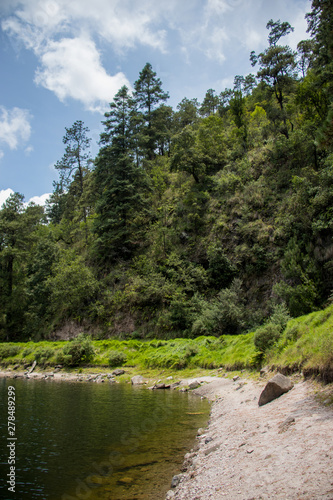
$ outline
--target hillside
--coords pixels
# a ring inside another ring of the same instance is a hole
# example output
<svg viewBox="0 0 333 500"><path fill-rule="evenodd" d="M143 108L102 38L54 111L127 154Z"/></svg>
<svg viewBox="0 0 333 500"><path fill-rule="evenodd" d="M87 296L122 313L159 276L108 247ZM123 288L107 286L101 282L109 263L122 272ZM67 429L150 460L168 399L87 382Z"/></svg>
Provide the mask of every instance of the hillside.
<svg viewBox="0 0 333 500"><path fill-rule="evenodd" d="M150 64L146 64L134 85L134 94L122 86L105 116L98 155L93 160L89 155L90 144L89 131L79 119L66 131L64 156L54 165L60 174L46 208L23 204L23 195L16 193L7 200L0 212L0 341L14 341L70 338L83 331L99 339L114 337L129 340L216 337L247 333L266 326L270 317L281 317L267 335L274 341L289 319L320 310L329 304L333 287L332 203L333 199L332 102L332 7L326 2L314 0L308 18L310 39L299 44L297 53L283 44L283 37L293 28L287 23L268 21L268 44L264 52L250 55L257 74L235 77L233 88L217 92L209 88L203 102L184 98L174 111L167 103L168 94ZM294 364L302 361L295 355Z"/></svg>

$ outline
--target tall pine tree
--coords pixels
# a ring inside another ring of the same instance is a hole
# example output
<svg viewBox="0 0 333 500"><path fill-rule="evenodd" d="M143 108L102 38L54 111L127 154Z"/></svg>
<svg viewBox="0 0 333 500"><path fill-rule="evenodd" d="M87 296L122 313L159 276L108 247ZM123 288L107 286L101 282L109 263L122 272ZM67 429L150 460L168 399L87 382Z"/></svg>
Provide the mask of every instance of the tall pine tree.
<svg viewBox="0 0 333 500"><path fill-rule="evenodd" d="M142 224L140 213L146 204L145 194L144 192L147 187L147 180L145 172L137 164L135 160L135 103L127 87L123 86L118 92L110 106L110 111L105 114L106 119L103 123L106 129L101 135L101 142L102 146L96 160L95 176L97 188L101 193L96 206L96 216L94 228L97 237L95 248L98 261L105 266L117 260L130 258L138 242L139 234Z"/></svg>
<svg viewBox="0 0 333 500"><path fill-rule="evenodd" d="M150 160L154 158L156 153L158 133L158 119L154 120L157 110L157 105L167 100L170 95L162 90L162 83L153 70L151 64L147 63L139 75L139 79L134 84L135 92L135 96L138 107L141 111L142 115L142 123L140 137L140 141L144 157L148 158Z"/></svg>

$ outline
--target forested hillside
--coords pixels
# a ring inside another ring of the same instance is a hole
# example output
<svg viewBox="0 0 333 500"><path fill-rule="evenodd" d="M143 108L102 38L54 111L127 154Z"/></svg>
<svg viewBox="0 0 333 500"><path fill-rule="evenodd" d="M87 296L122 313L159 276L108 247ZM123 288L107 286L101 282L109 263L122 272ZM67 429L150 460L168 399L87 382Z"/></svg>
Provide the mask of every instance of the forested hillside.
<svg viewBox="0 0 333 500"><path fill-rule="evenodd" d="M169 96L151 65L147 63L138 76L132 93L126 86L119 89L105 116L97 157L91 159L89 129L79 120L65 130L63 157L55 164L59 175L47 206L24 205L24 196L15 192L0 209L0 341L51 338L70 324L101 338L116 336L123 338L186 337L243 333L262 324L273 314L296 317L324 307L332 300L333 280L333 40L333 7L329 0L313 0L311 12L307 16L310 38L299 43L297 53L284 44L284 37L294 29L288 23L270 20L267 25L267 47L261 54L250 54L254 74L235 77L233 89L208 89L203 102L185 97L174 110L167 104Z"/></svg>

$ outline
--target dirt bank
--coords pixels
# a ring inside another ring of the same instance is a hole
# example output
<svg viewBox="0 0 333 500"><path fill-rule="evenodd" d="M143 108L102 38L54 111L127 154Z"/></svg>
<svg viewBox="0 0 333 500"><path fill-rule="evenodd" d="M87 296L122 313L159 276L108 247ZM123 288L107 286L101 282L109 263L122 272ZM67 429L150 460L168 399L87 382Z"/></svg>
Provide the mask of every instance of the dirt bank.
<svg viewBox="0 0 333 500"><path fill-rule="evenodd" d="M224 379L220 378L195 390L197 394L214 400L208 427L198 436L199 450L186 456L180 484L169 492L167 497L176 500L204 500L208 499L249 500L269 499L298 500L313 500L322 499L333 500L333 408L323 406L314 396L314 385L310 382L298 381L290 392L262 407L258 407L258 399L265 384L248 381Z"/></svg>

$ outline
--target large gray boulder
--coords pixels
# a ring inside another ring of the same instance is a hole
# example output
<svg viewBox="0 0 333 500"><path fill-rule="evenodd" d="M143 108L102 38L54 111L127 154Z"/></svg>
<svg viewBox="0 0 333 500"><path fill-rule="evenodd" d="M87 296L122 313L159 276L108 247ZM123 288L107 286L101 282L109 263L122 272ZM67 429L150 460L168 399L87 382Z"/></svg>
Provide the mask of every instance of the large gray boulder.
<svg viewBox="0 0 333 500"><path fill-rule="evenodd" d="M289 378L279 373L269 380L261 394L259 399L258 406L262 406L279 397L283 394L286 393L293 388L293 384Z"/></svg>

